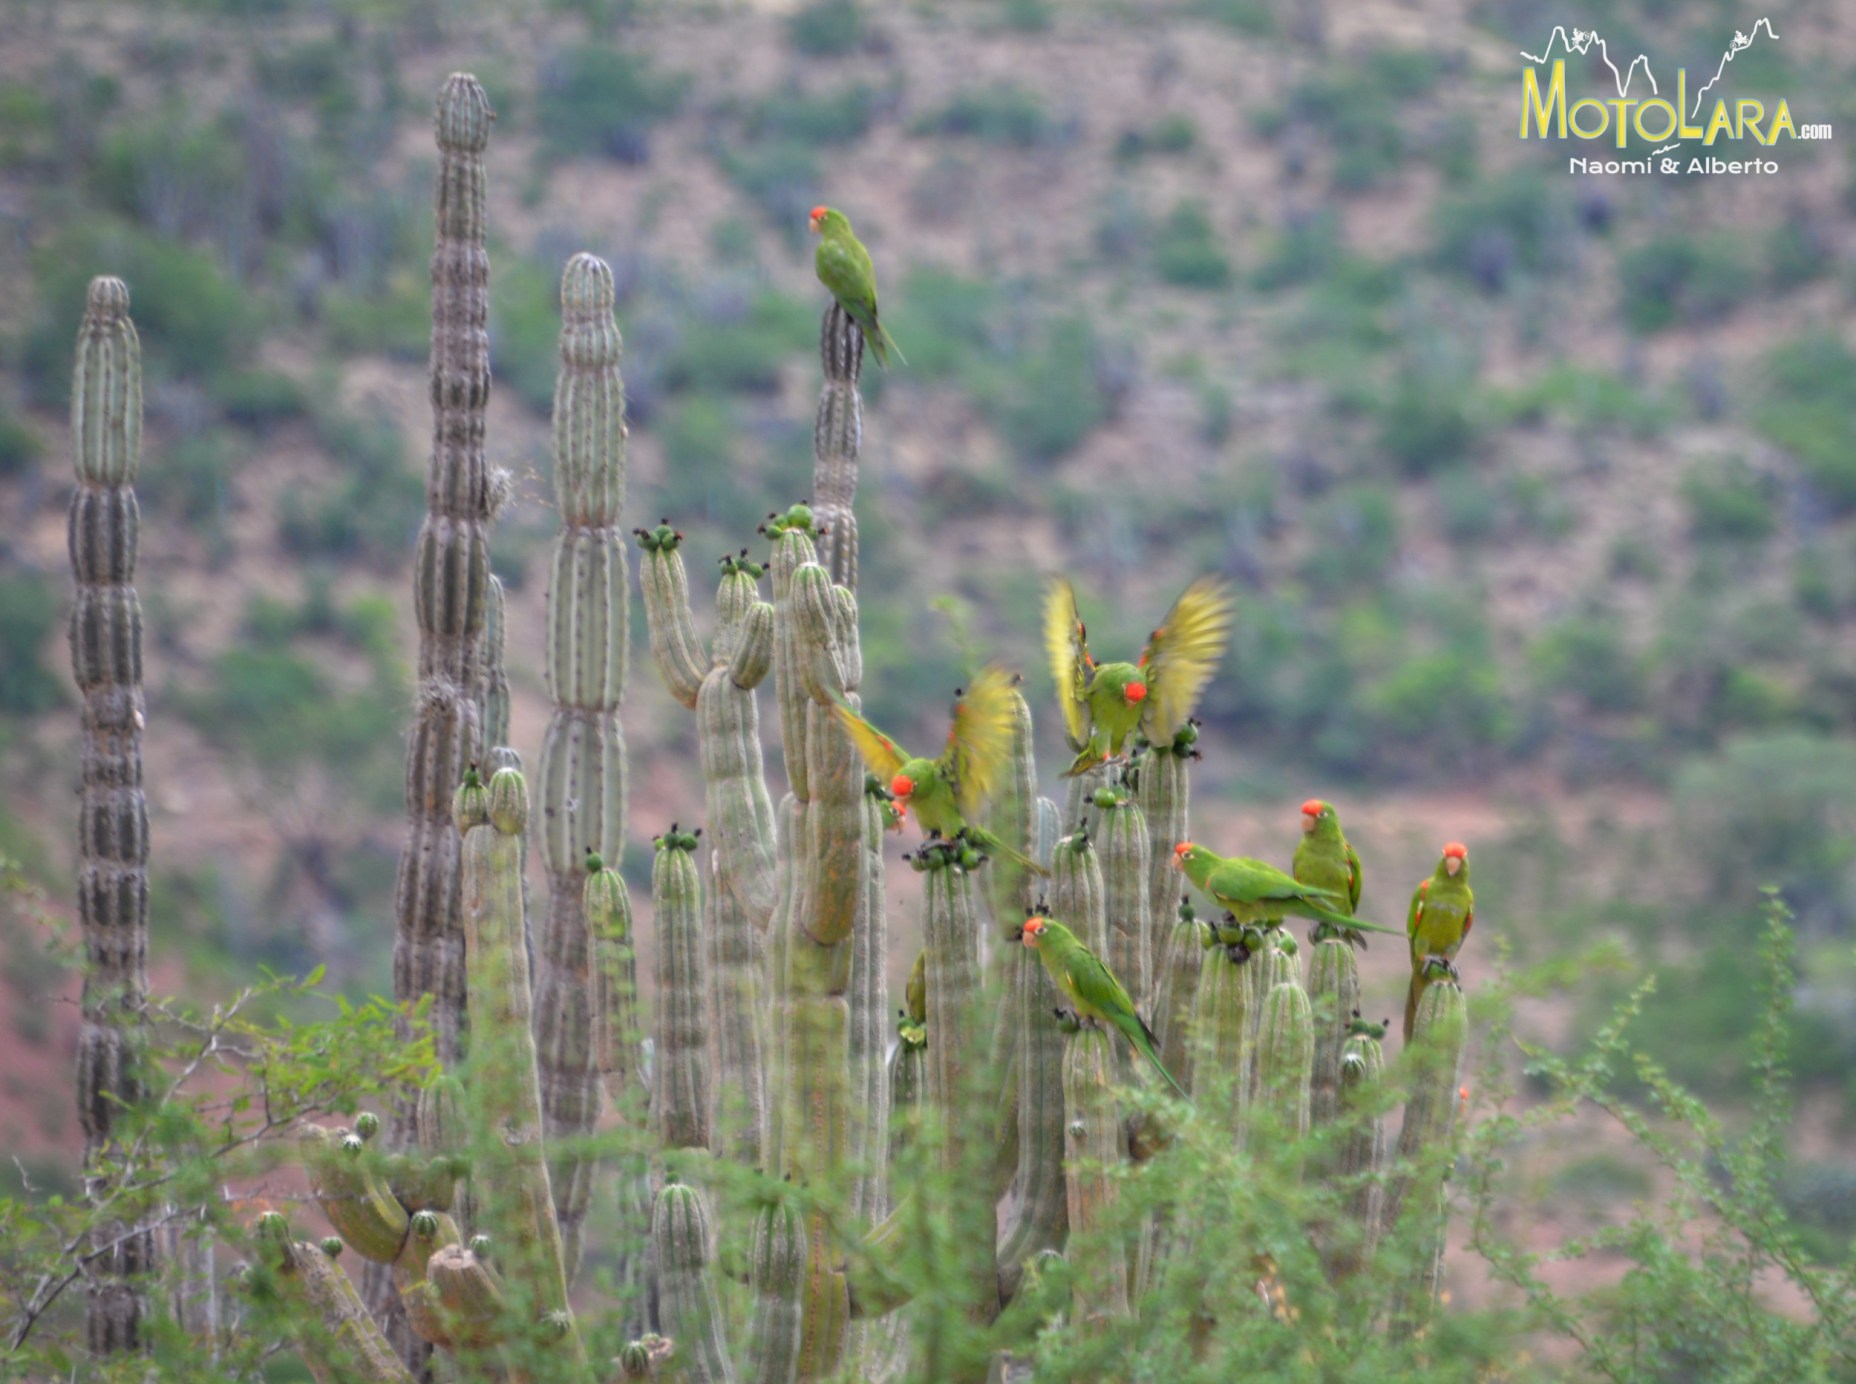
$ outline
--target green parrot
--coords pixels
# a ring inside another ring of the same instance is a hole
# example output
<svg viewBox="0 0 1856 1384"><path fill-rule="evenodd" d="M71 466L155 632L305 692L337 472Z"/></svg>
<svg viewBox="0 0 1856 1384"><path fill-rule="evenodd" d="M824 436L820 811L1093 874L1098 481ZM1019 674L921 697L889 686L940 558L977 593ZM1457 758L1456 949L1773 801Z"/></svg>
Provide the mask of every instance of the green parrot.
<svg viewBox="0 0 1856 1384"><path fill-rule="evenodd" d="M1433 980L1433 970L1440 969L1454 979L1457 973L1453 961L1474 924L1474 901L1466 846L1459 842L1447 843L1434 874L1418 884L1409 906L1407 927L1412 965L1404 1018L1404 1037L1409 1043L1423 992Z"/></svg>
<svg viewBox="0 0 1856 1384"><path fill-rule="evenodd" d="M1180 842L1175 845L1175 865L1214 903L1231 913L1237 924L1258 923L1275 927L1285 915L1303 917L1343 929L1360 929L1397 935L1397 929L1360 921L1338 911L1347 901L1346 896L1299 883L1291 876L1263 862L1242 857L1224 858L1193 842Z"/></svg>
<svg viewBox="0 0 1856 1384"><path fill-rule="evenodd" d="M872 261L865 246L856 238L848 218L839 210L821 205L810 211L809 228L821 237L815 253L816 276L860 329L878 363L886 368L891 350L901 363L907 363L901 349L879 322L876 283Z"/></svg>
<svg viewBox="0 0 1856 1384"><path fill-rule="evenodd" d="M922 830L932 838L960 838L986 852L1000 855L1042 876L1049 872L974 821L1002 781L1011 755L1015 678L996 666L987 666L957 698L947 746L936 760L910 755L840 698L834 712L868 766L880 779L886 779L899 815L912 809Z"/></svg>
<svg viewBox="0 0 1856 1384"><path fill-rule="evenodd" d="M1071 584L1060 578L1051 581L1045 608L1045 639L1068 737L1077 754L1065 777L1081 774L1112 757L1119 758L1129 737L1139 731L1152 745L1171 745L1225 651L1234 608L1230 590L1217 578L1201 577L1187 588L1151 635L1137 663L1098 663L1090 653Z"/></svg>
<svg viewBox="0 0 1856 1384"><path fill-rule="evenodd" d="M1023 944L1035 950L1058 990L1069 999L1078 1016L1117 1029L1184 1100L1191 1098L1164 1066L1158 1054L1156 1037L1137 1011L1125 988L1107 966L1062 923L1035 913L1025 920L1021 933Z"/></svg>
<svg viewBox="0 0 1856 1384"><path fill-rule="evenodd" d="M1301 807L1303 838L1293 854L1291 873L1297 882L1346 900L1345 906L1336 905L1336 910L1350 916L1357 910L1362 885L1362 871L1358 854L1345 837L1333 805L1323 800L1310 798ZM1363 949L1366 945L1364 935L1348 927L1342 936L1350 944ZM1328 935L1329 925L1322 923L1317 926L1313 939L1319 941Z"/></svg>

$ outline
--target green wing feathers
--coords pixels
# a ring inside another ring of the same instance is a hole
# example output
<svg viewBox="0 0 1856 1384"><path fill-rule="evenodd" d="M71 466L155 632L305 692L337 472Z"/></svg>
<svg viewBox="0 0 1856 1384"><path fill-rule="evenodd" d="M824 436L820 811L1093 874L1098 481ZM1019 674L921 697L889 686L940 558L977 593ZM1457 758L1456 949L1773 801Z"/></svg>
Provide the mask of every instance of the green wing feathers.
<svg viewBox="0 0 1856 1384"><path fill-rule="evenodd" d="M1084 627L1077 609L1074 591L1068 580L1053 579L1048 589L1045 608L1045 643L1066 732L1073 750L1081 750L1089 738L1089 716L1085 700L1091 663Z"/></svg>
<svg viewBox="0 0 1856 1384"><path fill-rule="evenodd" d="M970 821L977 819L999 789L1010 761L1016 710L1014 696L1015 678L997 665L989 665L976 674L956 704L948 742L939 762L945 776L953 782L960 814Z"/></svg>
<svg viewBox="0 0 1856 1384"><path fill-rule="evenodd" d="M1192 713L1205 686L1215 672L1227 646L1234 610L1234 599L1228 586L1216 577L1200 577L1187 588L1153 632L1140 659L1147 678L1149 693L1145 722L1149 739L1157 743L1169 742Z"/></svg>
<svg viewBox="0 0 1856 1384"><path fill-rule="evenodd" d="M878 730L841 698L834 698L834 713L871 771L887 786L908 758L904 751L889 737Z"/></svg>

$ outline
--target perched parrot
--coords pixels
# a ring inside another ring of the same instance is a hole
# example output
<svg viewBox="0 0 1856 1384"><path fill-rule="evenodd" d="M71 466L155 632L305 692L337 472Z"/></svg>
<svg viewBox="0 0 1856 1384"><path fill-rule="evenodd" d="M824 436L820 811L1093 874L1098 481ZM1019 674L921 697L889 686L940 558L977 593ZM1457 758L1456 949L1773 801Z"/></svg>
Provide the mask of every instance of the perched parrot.
<svg viewBox="0 0 1856 1384"><path fill-rule="evenodd" d="M945 749L937 760L910 755L840 699L834 711L871 771L887 781L896 804L904 812L912 810L923 832L931 838L960 838L986 852L1001 855L1042 876L1049 873L974 820L1002 781L1011 750L1014 677L995 665L982 670L955 703L953 722Z"/></svg>
<svg viewBox="0 0 1856 1384"><path fill-rule="evenodd" d="M1137 663L1098 663L1090 653L1071 584L1060 578L1052 580L1045 603L1045 639L1068 737L1077 754L1065 777L1082 773L1112 757L1121 757L1127 740L1138 731L1152 744L1169 746L1188 719L1203 688L1224 653L1234 608L1230 590L1216 578L1201 577L1187 588L1151 635Z"/></svg>
<svg viewBox="0 0 1856 1384"><path fill-rule="evenodd" d="M1237 924L1260 923L1273 927L1285 916L1300 916L1339 928L1398 934L1396 929L1359 921L1337 910L1347 904L1346 896L1299 883L1293 877L1263 862L1242 857L1222 858L1204 847L1187 841L1175 845L1175 865L1214 903L1231 913Z"/></svg>
<svg viewBox="0 0 1856 1384"><path fill-rule="evenodd" d="M1296 848L1292 861L1292 875L1297 882L1345 900L1344 906L1338 903L1335 910L1351 917L1358 906L1362 884L1362 871L1358 854L1346 839L1333 806L1324 800L1310 798L1301 807L1303 839ZM1343 935L1344 940L1361 949L1366 945L1363 935L1349 927ZM1329 925L1324 923L1317 926L1315 941L1323 938Z"/></svg>
<svg viewBox="0 0 1856 1384"><path fill-rule="evenodd" d="M822 205L811 210L809 228L821 237L814 256L816 276L860 329L879 364L886 368L891 350L900 362L907 363L901 350L879 321L875 273L867 249L855 236L848 218L841 211Z"/></svg>
<svg viewBox="0 0 1856 1384"><path fill-rule="evenodd" d="M1446 844L1434 874L1418 884L1410 903L1407 926L1412 967L1404 1018L1404 1038L1410 1040L1422 994L1432 981L1432 971L1439 966L1453 979L1457 975L1453 960L1472 928L1474 917L1474 901L1466 846L1458 841Z"/></svg>
<svg viewBox="0 0 1856 1384"><path fill-rule="evenodd" d="M1062 923L1034 913L1026 919L1021 932L1023 944L1034 949L1060 992L1069 999L1078 1016L1118 1030L1183 1099L1191 1099L1164 1066L1158 1054L1156 1037L1136 1010L1126 990L1107 966Z"/></svg>

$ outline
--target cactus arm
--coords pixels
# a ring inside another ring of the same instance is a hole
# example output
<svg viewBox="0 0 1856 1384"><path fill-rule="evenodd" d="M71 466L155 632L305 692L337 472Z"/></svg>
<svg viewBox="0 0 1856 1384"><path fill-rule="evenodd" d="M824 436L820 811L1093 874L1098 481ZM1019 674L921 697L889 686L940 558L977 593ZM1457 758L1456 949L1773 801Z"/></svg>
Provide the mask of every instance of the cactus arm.
<svg viewBox="0 0 1856 1384"><path fill-rule="evenodd" d="M1311 1085L1311 1123L1321 1128L1339 1116L1342 1056L1348 1041L1348 1021L1360 1008L1360 980L1354 949L1340 938L1313 943L1308 991L1314 1017L1315 1039Z"/></svg>
<svg viewBox="0 0 1856 1384"><path fill-rule="evenodd" d="M367 1311L349 1277L319 1245L290 1241L281 1217L272 1212L259 1223L264 1258L283 1297L301 1306L304 1323L296 1333L299 1353L317 1384L413 1384L414 1379Z"/></svg>
<svg viewBox="0 0 1856 1384"><path fill-rule="evenodd" d="M672 1181L659 1191L653 1211L651 1236L663 1329L674 1344L677 1368L688 1384L733 1384L736 1376L727 1351L713 1262L713 1242L705 1202L697 1188Z"/></svg>
<svg viewBox="0 0 1856 1384"><path fill-rule="evenodd" d="M696 836L673 828L658 839L653 868L653 900L656 925L655 969L656 1031L653 1060L652 1125L661 1149L708 1149L713 1137L705 988L701 890L695 858Z"/></svg>
<svg viewBox="0 0 1856 1384"><path fill-rule="evenodd" d="M1313 1060L1314 1026L1310 1003L1299 976L1292 975L1273 984L1265 999L1259 1037L1257 1085L1258 1100L1270 1111L1272 1135L1286 1141L1301 1141L1308 1135L1310 1123L1310 1080Z"/></svg>
<svg viewBox="0 0 1856 1384"><path fill-rule="evenodd" d="M1052 858L1051 908L1053 916L1064 923L1095 955L1102 956L1108 952L1105 884L1099 858L1089 831L1079 830L1059 841Z"/></svg>
<svg viewBox="0 0 1856 1384"><path fill-rule="evenodd" d="M585 1371L585 1351L568 1315L565 1258L544 1156L541 1097L532 1022L522 867L529 810L526 786L519 771L504 768L493 777L486 794L467 785L458 793L457 820L464 837L462 856L472 1044L465 1085L480 1105L484 1126L495 1145L496 1169L474 1179L482 1195L485 1222L506 1259L510 1280L523 1284L525 1299L514 1305L526 1314L519 1336L532 1351L565 1358L570 1371ZM551 1323L568 1322L564 1335Z"/></svg>
<svg viewBox="0 0 1856 1384"><path fill-rule="evenodd" d="M834 583L854 593L857 587L858 565L857 525L853 508L862 435L862 408L859 388L863 343L850 318L834 303L821 320L821 357L824 378L815 417L813 504L823 525L822 558Z"/></svg>
<svg viewBox="0 0 1856 1384"><path fill-rule="evenodd" d="M69 509L68 548L76 587L68 634L75 680L81 695L77 900L86 958L76 1076L77 1107L84 1136L85 1191L95 1202L108 1198L109 1181L93 1171L111 1156L119 1112L148 1096L144 1066L145 1033L141 1013L147 996L148 830L142 755L144 716L141 609L133 582L140 523L132 485L139 465L142 409L140 341L128 314L129 292L121 280L101 275L91 281L75 350L71 418L77 486ZM112 1221L96 1227L97 1242L116 1246L99 1257L86 1303L87 1339L94 1355L141 1349L148 1302L134 1280L155 1270L156 1239Z"/></svg>
<svg viewBox="0 0 1856 1384"><path fill-rule="evenodd" d="M591 850L617 869L625 840L626 756L618 710L624 687L629 626L629 583L620 527L624 492L627 428L612 273L604 261L583 252L569 259L561 277L559 363L553 404L554 492L563 524L553 546L544 671L553 706L538 765L539 846L548 878L548 910L536 937L534 988L535 1031L546 1134L551 1141L581 1139L591 1133L600 1108L594 947L585 910L585 854ZM579 1230L591 1196L592 1160L571 1153L554 1158L551 1181L570 1274L579 1257Z"/></svg>
<svg viewBox="0 0 1856 1384"><path fill-rule="evenodd" d="M661 539L669 527L665 525L653 532L638 531L645 550L640 565L640 579L652 658L667 689L682 705L693 708L709 663L703 656L694 628L686 570L678 545L680 534Z"/></svg>
<svg viewBox="0 0 1856 1384"><path fill-rule="evenodd" d="M804 1272L807 1259L805 1217L789 1203L780 1200L762 1209L756 1216L751 1251L749 1275L755 1306L744 1362L744 1377L758 1384L797 1384L803 1325L801 1308Z"/></svg>
<svg viewBox="0 0 1856 1384"><path fill-rule="evenodd" d="M1198 723L1188 720L1168 745L1152 747L1140 759L1136 782L1136 798L1146 816L1151 852L1148 870L1149 914L1157 929L1151 937L1150 971L1157 976L1167 938L1159 923L1173 916L1181 878L1174 866L1174 845L1190 838L1189 820L1190 792L1189 766L1197 757ZM1163 1033L1162 1019L1155 1017L1155 1033Z"/></svg>
<svg viewBox="0 0 1856 1384"><path fill-rule="evenodd" d="M1150 954L1149 935L1151 931L1148 870L1150 855L1147 821L1138 803L1123 794L1114 807L1103 807L1102 817L1105 839L1101 862L1104 885L1105 917L1110 968L1138 1005L1149 993Z"/></svg>
<svg viewBox="0 0 1856 1384"><path fill-rule="evenodd" d="M1340 1062L1339 1093L1341 1112L1350 1121L1335 1160L1334 1172L1345 1197L1343 1216L1323 1246L1323 1262L1330 1279L1337 1281L1357 1272L1372 1260L1381 1232L1384 1190L1380 1175L1387 1155L1384 1119L1376 1105L1384 1064L1380 1041L1371 1035L1360 1034L1349 1037Z"/></svg>
<svg viewBox="0 0 1856 1384"><path fill-rule="evenodd" d="M1118 1193L1113 1173L1121 1155L1121 1124L1114 1095L1116 1060L1108 1031L1090 1025L1069 1037L1063 1063L1063 1086L1068 1137L1064 1160L1068 1222L1071 1234L1069 1256L1077 1272L1078 1315L1083 1326L1129 1315L1128 1264L1124 1246L1105 1231Z"/></svg>
<svg viewBox="0 0 1856 1384"><path fill-rule="evenodd" d="M889 1146L890 1087L885 1058L893 1028L887 976L888 952L884 892L882 802L867 787L862 799L863 890L852 931L852 976L848 996L850 1027L849 1054L853 1095L848 1153L853 1166L861 1170L852 1189L851 1214L860 1224L878 1221L889 1211L888 1164L885 1155Z"/></svg>
<svg viewBox="0 0 1856 1384"><path fill-rule="evenodd" d="M1256 988L1248 973L1264 964L1258 955L1241 964L1229 957L1224 948L1213 948L1205 961L1193 1011L1189 1088L1199 1108L1225 1125L1234 1141L1241 1137L1244 1114L1250 1100L1252 1057L1251 1016Z"/></svg>

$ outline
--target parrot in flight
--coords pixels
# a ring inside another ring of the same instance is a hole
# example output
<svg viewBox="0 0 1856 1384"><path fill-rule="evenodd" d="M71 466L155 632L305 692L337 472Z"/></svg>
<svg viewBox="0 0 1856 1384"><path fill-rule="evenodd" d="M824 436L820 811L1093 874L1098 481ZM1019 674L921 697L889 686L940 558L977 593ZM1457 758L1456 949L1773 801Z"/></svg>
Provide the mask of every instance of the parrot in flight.
<svg viewBox="0 0 1856 1384"><path fill-rule="evenodd" d="M1474 896L1471 888L1467 847L1459 842L1447 843L1434 873L1416 887L1409 906L1407 926L1412 967L1404 1018L1404 1039L1410 1041L1422 993L1432 983L1434 970L1440 968L1454 980L1457 974L1453 960L1472 928L1474 916Z"/></svg>
<svg viewBox="0 0 1856 1384"><path fill-rule="evenodd" d="M1064 776L1073 777L1122 754L1127 741L1137 731L1154 745L1171 745L1225 651L1233 613L1233 599L1227 585L1214 577L1200 577L1185 590L1151 634L1138 662L1098 663L1089 651L1071 583L1060 578L1051 581L1045 605L1045 639L1068 738L1078 754Z"/></svg>
<svg viewBox="0 0 1856 1384"><path fill-rule="evenodd" d="M988 665L957 698L948 741L940 757L933 759L910 755L839 697L833 710L870 770L887 783L899 813L912 811L923 832L934 838L960 838L988 853L1000 855L1041 876L1049 872L981 826L976 819L1003 780L1011 752L1015 677L995 665Z"/></svg>
<svg viewBox="0 0 1856 1384"><path fill-rule="evenodd" d="M1345 900L1344 906L1338 903L1335 910L1351 917L1358 906L1362 885L1362 871L1358 854L1346 838L1333 805L1321 799L1309 799L1301 807L1303 838L1293 853L1291 872L1297 882ZM1362 948L1366 945L1364 935L1349 927L1342 936L1349 944ZM1327 935L1329 924L1318 924L1314 940L1320 941Z"/></svg>
<svg viewBox="0 0 1856 1384"><path fill-rule="evenodd" d="M1285 915L1303 917L1336 927L1397 934L1397 929L1360 921L1338 911L1348 903L1346 896L1299 883L1291 876L1263 862L1242 857L1222 858L1203 846L1184 841L1175 845L1175 865L1214 903L1231 913L1237 924L1258 923L1274 927Z"/></svg>
<svg viewBox="0 0 1856 1384"><path fill-rule="evenodd" d="M1035 950L1052 980L1080 1017L1118 1030L1184 1100L1191 1098L1161 1062L1154 1034L1136 1010L1128 992L1108 968L1066 925L1039 914L1028 916L1020 933L1024 945Z"/></svg>
<svg viewBox="0 0 1856 1384"><path fill-rule="evenodd" d="M837 209L821 205L811 209L809 228L821 238L815 252L815 270L818 278L860 329L878 363L887 369L889 353L893 351L900 363L907 363L902 351L879 321L874 267L866 247L855 236L849 219Z"/></svg>

